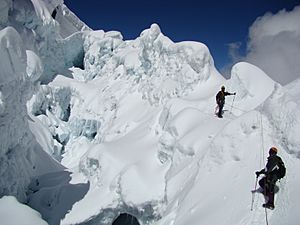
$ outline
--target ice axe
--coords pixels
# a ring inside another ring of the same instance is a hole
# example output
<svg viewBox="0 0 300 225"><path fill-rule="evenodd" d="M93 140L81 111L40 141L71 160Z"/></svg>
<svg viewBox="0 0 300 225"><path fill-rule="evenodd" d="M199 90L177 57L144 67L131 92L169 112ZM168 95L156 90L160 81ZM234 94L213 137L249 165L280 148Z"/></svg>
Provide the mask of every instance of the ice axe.
<svg viewBox="0 0 300 225"><path fill-rule="evenodd" d="M253 191L252 192L252 198L251 207L251 211L253 211L254 198L256 189L257 188L258 176L256 176L255 186Z"/></svg>
<svg viewBox="0 0 300 225"><path fill-rule="evenodd" d="M230 113L232 113L232 110L235 98L236 94L235 92L234 96L231 106Z"/></svg>

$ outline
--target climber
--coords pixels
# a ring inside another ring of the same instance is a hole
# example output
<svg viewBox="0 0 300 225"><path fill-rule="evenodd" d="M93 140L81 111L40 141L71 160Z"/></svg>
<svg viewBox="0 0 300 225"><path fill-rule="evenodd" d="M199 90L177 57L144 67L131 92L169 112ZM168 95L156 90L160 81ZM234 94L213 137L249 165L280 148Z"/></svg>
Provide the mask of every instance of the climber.
<svg viewBox="0 0 300 225"><path fill-rule="evenodd" d="M222 113L225 102L225 96L230 95L236 95L236 93L233 93L225 92L225 88L226 87L222 86L220 91L217 93L216 98L216 102L218 106L218 110L219 110L217 114L218 117L221 118L222 118Z"/></svg>
<svg viewBox="0 0 300 225"><path fill-rule="evenodd" d="M59 10L59 6L57 6L53 11L51 15L53 19L55 19L58 11Z"/></svg>
<svg viewBox="0 0 300 225"><path fill-rule="evenodd" d="M269 151L269 156L267 160L267 163L265 168L259 171L256 171L256 174L257 178L262 174L266 175L258 182L260 186L263 190L263 194L264 194L267 201L263 206L263 207L271 209L275 209L274 202L274 192L275 186L277 181L285 176L286 169L282 160L277 154L278 151L276 147L271 147Z"/></svg>

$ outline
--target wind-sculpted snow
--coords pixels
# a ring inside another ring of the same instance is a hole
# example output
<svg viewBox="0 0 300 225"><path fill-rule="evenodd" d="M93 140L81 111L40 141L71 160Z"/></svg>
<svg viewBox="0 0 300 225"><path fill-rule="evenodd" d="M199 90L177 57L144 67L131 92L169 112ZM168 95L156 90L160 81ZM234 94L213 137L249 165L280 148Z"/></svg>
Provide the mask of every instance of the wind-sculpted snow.
<svg viewBox="0 0 300 225"><path fill-rule="evenodd" d="M235 106L234 111L241 114L245 112L253 110L266 100L271 94L274 89L275 82L266 75L262 70L255 66L245 62L241 62L233 66L231 79L226 83L229 85L226 85L228 89L238 93L235 100Z"/></svg>
<svg viewBox="0 0 300 225"><path fill-rule="evenodd" d="M1 0L0 5L0 44L0 146L0 196L13 195L41 213L43 218L51 225L109 225L122 213L128 213L136 217L141 225L230 224L242 225L261 224L266 218L260 207L264 200L262 196L256 196L253 202L254 211L250 211L250 192L255 180L255 171L263 168L269 147L276 146L287 167L287 175L279 184L279 191L276 195L276 211L269 214L271 225L298 225L299 215L296 211L299 207L297 193L300 187L299 162L300 141L296 138L300 131L299 120L299 80L282 87L269 78L262 70L248 63L240 62L233 67L231 79L225 80L214 67L214 63L207 47L201 43L188 41L176 43L165 36L157 24L141 32L140 36L134 40L125 40L119 31L92 31L71 12L66 7L61 0L25 0L19 1ZM228 92L236 92L235 96L226 96L223 119L215 117L215 95L223 84Z"/></svg>

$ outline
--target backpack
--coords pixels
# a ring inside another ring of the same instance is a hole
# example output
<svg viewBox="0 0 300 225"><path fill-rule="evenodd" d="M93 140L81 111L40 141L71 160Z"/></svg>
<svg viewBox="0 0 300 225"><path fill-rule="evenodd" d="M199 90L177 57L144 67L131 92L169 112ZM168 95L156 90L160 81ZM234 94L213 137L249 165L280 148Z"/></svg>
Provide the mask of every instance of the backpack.
<svg viewBox="0 0 300 225"><path fill-rule="evenodd" d="M278 166L279 168L277 170L276 175L277 173L277 178L280 179L284 177L286 173L286 168L281 158L279 158L278 162Z"/></svg>
<svg viewBox="0 0 300 225"><path fill-rule="evenodd" d="M222 101L222 99L224 95L221 91L219 91L216 96L216 101L217 103L221 103Z"/></svg>

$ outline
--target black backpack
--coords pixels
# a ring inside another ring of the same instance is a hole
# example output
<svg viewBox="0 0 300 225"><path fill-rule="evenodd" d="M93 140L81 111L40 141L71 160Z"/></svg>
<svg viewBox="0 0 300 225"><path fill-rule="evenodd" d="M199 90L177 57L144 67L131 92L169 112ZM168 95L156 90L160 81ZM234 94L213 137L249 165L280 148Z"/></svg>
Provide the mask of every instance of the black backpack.
<svg viewBox="0 0 300 225"><path fill-rule="evenodd" d="M279 179L283 178L286 174L286 168L281 158L279 157L278 156L279 161L278 159L278 165L279 169L278 167L277 171L276 175L277 173L277 178Z"/></svg>
<svg viewBox="0 0 300 225"><path fill-rule="evenodd" d="M219 91L216 96L216 102L218 103L222 101L222 95L223 95L221 91Z"/></svg>

